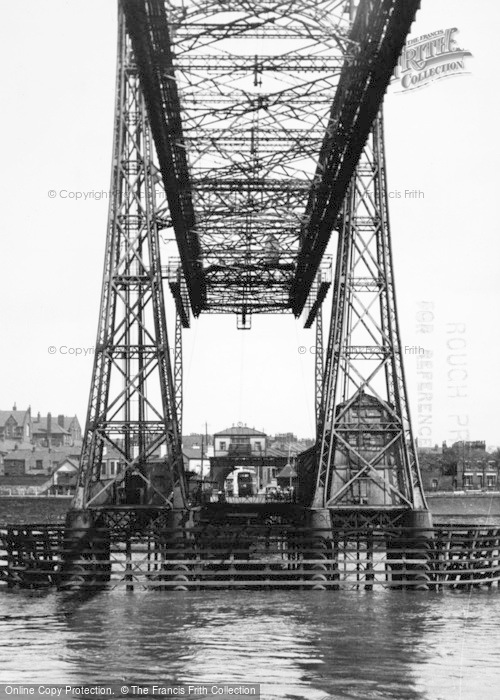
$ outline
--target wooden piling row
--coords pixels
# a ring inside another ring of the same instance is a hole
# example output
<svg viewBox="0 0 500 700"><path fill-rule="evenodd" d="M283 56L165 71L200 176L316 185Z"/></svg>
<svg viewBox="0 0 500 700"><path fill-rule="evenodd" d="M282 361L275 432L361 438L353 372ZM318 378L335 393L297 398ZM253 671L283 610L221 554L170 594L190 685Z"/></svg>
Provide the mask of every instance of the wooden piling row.
<svg viewBox="0 0 500 700"><path fill-rule="evenodd" d="M500 529L481 526L445 525L434 527L434 538L422 537L413 529L397 528L387 531L368 528L333 532L322 529L287 525L235 528L220 527L162 528L127 535L122 531L100 530L69 538L62 526L36 525L9 526L0 531L0 584L10 588L45 588L53 586L74 589L121 589L196 590L214 588L292 588L322 590L391 588L424 590L463 589L498 586L500 579Z"/></svg>

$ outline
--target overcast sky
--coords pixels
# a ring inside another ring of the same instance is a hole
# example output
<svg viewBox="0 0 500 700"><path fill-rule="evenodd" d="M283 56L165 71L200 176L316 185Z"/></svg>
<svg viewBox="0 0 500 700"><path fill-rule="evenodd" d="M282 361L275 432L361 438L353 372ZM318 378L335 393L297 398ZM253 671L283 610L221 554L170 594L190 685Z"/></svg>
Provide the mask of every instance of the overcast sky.
<svg viewBox="0 0 500 700"><path fill-rule="evenodd" d="M115 70L116 2L112 0L27 0L21 3L1 0L0 51L2 55L2 150L1 171L3 203L2 325L0 409L32 407L32 412L76 414L84 424L93 358L63 354L59 348L93 348L96 334L107 212L107 199L80 201L48 197L48 190L109 190ZM418 189L425 195L418 199L392 198L390 211L401 328L404 344L433 351L432 442L468 438L500 444L498 413L500 325L499 242L497 215L499 192L498 164L497 29L500 24L500 7L495 0L423 0L411 37L455 27L457 43L474 55L465 61L469 74L433 82L423 89L401 94L394 83L385 100L387 164L390 192ZM207 421L209 433L242 422L270 433L292 431L303 437L314 436L314 354L299 354L298 347L314 345L314 331L305 331L293 317L255 316L251 332L237 331L235 317L200 317L185 334L185 432L202 430ZM419 434L417 356L406 355L405 361L415 432ZM419 334L417 315L421 302L434 305L431 333ZM449 370L464 361L460 391L448 379ZM461 333L449 333L453 324L461 324ZM53 356L47 352L50 345L59 349ZM325 304L325 317L329 316L330 298Z"/></svg>

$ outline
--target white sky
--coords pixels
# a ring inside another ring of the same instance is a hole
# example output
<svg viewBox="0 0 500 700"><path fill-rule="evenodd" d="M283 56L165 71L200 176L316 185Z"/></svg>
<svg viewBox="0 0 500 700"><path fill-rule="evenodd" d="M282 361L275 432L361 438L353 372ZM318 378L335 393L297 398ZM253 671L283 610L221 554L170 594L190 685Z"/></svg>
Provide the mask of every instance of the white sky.
<svg viewBox="0 0 500 700"><path fill-rule="evenodd" d="M114 92L116 17L115 0L26 0L22 3L1 0L0 52L2 61L1 182L3 199L2 322L0 409L31 406L33 412L76 414L84 424L93 356L49 355L47 346L91 348L95 342L108 201L49 199L48 190L109 190ZM461 438L485 439L488 445L500 445L500 428L496 408L499 387L500 299L497 206L500 185L496 165L499 161L496 33L500 18L500 5L494 0L423 0L411 37L450 27L458 27L457 42L474 55L465 62L471 74L435 82L422 90L399 95L392 86L385 102L387 165L390 191L423 190L424 199L392 199L390 208L401 330L404 345L419 345L433 351L432 439L436 442ZM270 433L292 431L303 437L314 435L314 362L312 354L299 355L298 346L313 346L314 334L291 317L255 316L251 332L236 331L236 318L207 316L197 320L185 335L185 399L184 432L203 430L206 420L211 433L241 421ZM446 375L451 366L446 345L448 323L465 324L466 364L465 398L452 399ZM407 356L405 363L415 430L418 435L416 356ZM423 301L434 303L433 332L426 337L417 333L417 305ZM459 419L469 433L457 434ZM329 314L329 298L325 306L325 319Z"/></svg>

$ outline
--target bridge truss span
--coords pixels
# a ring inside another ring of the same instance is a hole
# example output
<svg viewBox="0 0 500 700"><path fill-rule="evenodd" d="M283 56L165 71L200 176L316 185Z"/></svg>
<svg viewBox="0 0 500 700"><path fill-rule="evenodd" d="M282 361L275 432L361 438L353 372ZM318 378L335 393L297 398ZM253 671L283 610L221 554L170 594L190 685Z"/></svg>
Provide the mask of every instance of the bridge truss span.
<svg viewBox="0 0 500 700"><path fill-rule="evenodd" d="M344 193L376 111L380 103L417 7L418 2L360 0L359 6L352 0L157 0L122 0L171 210L172 220L193 313L234 313L244 318L253 313L299 313L316 302L314 281ZM335 191L335 216L329 199L324 191ZM323 228L328 217L328 232Z"/></svg>

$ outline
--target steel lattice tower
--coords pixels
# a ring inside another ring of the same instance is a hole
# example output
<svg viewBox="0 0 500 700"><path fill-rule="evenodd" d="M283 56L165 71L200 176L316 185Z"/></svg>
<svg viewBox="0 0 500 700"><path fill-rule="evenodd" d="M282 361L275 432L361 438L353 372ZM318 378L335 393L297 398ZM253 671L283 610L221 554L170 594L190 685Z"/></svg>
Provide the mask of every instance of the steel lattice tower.
<svg viewBox="0 0 500 700"><path fill-rule="evenodd" d="M158 229L162 224L160 213L165 210L160 198L158 171L153 162L153 144L138 75L125 25L124 14L119 11L118 52L112 178L100 314L88 411L74 508L78 510L115 504L170 506L185 504L185 483L174 387L165 316L162 271L160 262ZM102 454L111 449L118 456L118 474L104 480L101 472Z"/></svg>
<svg viewBox="0 0 500 700"><path fill-rule="evenodd" d="M425 509L426 505L411 427L397 313L388 212L382 113L376 119L344 201L342 230L339 235L330 327L325 363L320 429L318 474L314 504L315 508L348 509L359 508L392 509Z"/></svg>

